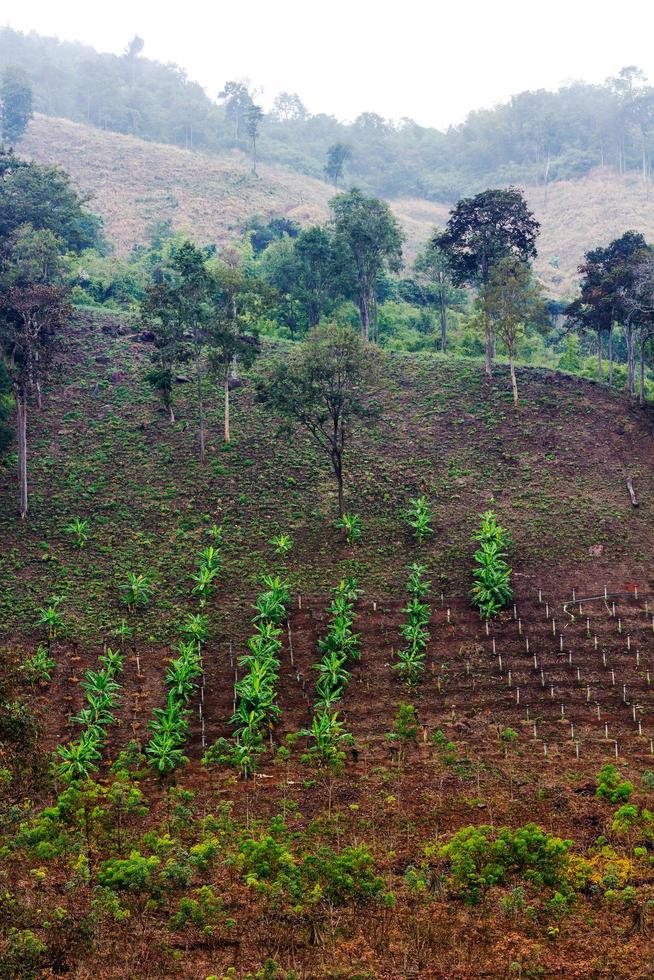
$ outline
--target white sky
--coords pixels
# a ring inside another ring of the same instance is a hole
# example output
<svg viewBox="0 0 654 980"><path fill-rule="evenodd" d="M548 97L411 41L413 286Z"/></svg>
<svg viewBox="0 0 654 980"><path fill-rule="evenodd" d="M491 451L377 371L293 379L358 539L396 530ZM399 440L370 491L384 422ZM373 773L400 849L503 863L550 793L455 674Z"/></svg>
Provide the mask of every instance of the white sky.
<svg viewBox="0 0 654 980"><path fill-rule="evenodd" d="M101 50L120 53L134 33L145 38L144 56L178 63L214 97L228 78L247 78L263 92L261 100L268 107L279 90L297 92L312 113L325 112L350 120L365 109L395 120L405 116L440 128L461 121L469 110L495 104L524 89L552 88L575 78L598 83L627 64L638 64L654 82L654 0L540 0L402 0L393 4L385 0L248 0L170 3L165 0L12 0L12 10L0 10L0 23L19 29L83 41Z"/></svg>

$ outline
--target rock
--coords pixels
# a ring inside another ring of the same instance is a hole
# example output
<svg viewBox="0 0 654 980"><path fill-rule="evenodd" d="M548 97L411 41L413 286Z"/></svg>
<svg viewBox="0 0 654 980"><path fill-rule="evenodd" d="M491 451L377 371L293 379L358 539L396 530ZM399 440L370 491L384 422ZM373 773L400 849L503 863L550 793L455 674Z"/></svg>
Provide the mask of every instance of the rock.
<svg viewBox="0 0 654 980"><path fill-rule="evenodd" d="M125 376L123 372L119 371L113 371L109 376L109 382L113 384L117 384L123 380Z"/></svg>
<svg viewBox="0 0 654 980"><path fill-rule="evenodd" d="M589 547L588 552L591 557L599 557L603 554L604 546L600 544L596 544Z"/></svg>

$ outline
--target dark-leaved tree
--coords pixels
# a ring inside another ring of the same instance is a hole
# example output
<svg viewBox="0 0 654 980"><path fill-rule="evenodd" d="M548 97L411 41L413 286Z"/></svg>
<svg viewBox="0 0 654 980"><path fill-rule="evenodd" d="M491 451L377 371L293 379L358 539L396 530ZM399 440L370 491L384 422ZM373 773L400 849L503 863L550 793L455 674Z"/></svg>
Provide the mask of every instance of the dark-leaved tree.
<svg viewBox="0 0 654 980"><path fill-rule="evenodd" d="M433 246L447 255L454 283L480 288L483 293L487 289L491 268L509 255L525 262L536 256L536 241L540 226L528 207L521 191L515 188L486 190L472 197L460 200L450 214L445 230L433 237ZM493 339L491 319L484 313L486 358L485 363L486 375L492 376Z"/></svg>

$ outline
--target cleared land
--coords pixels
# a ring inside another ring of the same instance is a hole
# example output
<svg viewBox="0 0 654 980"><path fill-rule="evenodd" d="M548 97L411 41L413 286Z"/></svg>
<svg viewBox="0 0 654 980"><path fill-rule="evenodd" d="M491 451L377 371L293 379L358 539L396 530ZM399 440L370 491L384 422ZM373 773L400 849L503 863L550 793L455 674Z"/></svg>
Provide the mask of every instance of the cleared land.
<svg viewBox="0 0 654 980"><path fill-rule="evenodd" d="M126 254L134 244L144 241L149 224L167 218L201 243L224 242L237 235L248 218L256 213L265 218L282 215L306 224L325 219L333 187L291 170L260 164L258 177L252 176L247 159L240 153L210 157L62 120L37 115L20 144L20 153L44 163L60 165L72 174L81 189L93 195L91 206L104 217L108 236L120 254ZM654 195L637 174L618 176L614 171L598 169L579 180L552 183L547 187L525 187L527 198L542 225L536 269L551 296L571 297L576 290L576 270L585 249L607 242L631 228L642 232L650 241L654 236ZM444 225L449 208L444 204L406 198L390 201L407 234L407 256L410 260L434 227Z"/></svg>

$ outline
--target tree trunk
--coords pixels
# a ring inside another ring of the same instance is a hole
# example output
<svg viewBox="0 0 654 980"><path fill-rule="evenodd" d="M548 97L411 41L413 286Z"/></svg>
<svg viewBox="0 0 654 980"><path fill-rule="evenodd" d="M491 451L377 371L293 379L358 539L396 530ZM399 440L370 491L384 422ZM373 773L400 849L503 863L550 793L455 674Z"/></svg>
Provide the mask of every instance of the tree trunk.
<svg viewBox="0 0 654 980"><path fill-rule="evenodd" d="M635 393L635 342L633 324L629 321L625 326L625 334L627 346L627 362L628 366L627 379L627 386L629 394L633 396Z"/></svg>
<svg viewBox="0 0 654 980"><path fill-rule="evenodd" d="M440 295L440 315L441 337L441 349L444 354L446 352L447 344L447 310L444 291L442 288Z"/></svg>
<svg viewBox="0 0 654 980"><path fill-rule="evenodd" d="M206 438L202 378L201 368L199 352L198 352L195 359L198 403L199 415L199 429L200 461L202 465L206 462L205 442Z"/></svg>
<svg viewBox="0 0 654 980"><path fill-rule="evenodd" d="M27 421L27 400L24 392L18 392L15 397L17 410L18 459L19 494L20 498L20 516L23 521L26 517L28 512L27 462L27 439L26 435Z"/></svg>
<svg viewBox="0 0 654 980"><path fill-rule="evenodd" d="M484 316L485 338L485 373L488 378L492 377L492 355L493 351L492 336L491 323L489 315L485 311Z"/></svg>
<svg viewBox="0 0 654 980"><path fill-rule="evenodd" d="M510 372L513 392L513 396L514 404L517 408L519 401L517 382L514 358L511 353L509 358L510 366Z"/></svg>
<svg viewBox="0 0 654 980"><path fill-rule="evenodd" d="M613 387L614 371L613 346L612 340L613 328L611 324L608 333L608 350L609 372L609 387Z"/></svg>
<svg viewBox="0 0 654 980"><path fill-rule="evenodd" d="M342 467L342 458L336 450L332 450L331 457L332 465L337 482L338 490L338 499L339 517L342 519L345 513L344 498L344 485Z"/></svg>
<svg viewBox="0 0 654 980"><path fill-rule="evenodd" d="M227 372L224 381L224 441L229 444L231 442L230 425L230 406L229 383L229 378Z"/></svg>
<svg viewBox="0 0 654 980"><path fill-rule="evenodd" d="M598 382L602 384L603 378L602 348L602 342L601 331L597 330L597 356L598 362L597 366L598 378Z"/></svg>
<svg viewBox="0 0 654 980"><path fill-rule="evenodd" d="M168 410L170 424L175 422L175 416L173 407L172 402L169 402L167 406Z"/></svg>
<svg viewBox="0 0 654 980"><path fill-rule="evenodd" d="M378 329L378 313L377 298L375 289L372 289L370 293L369 304L371 314L372 336L373 342L378 343L379 338Z"/></svg>
<svg viewBox="0 0 654 980"><path fill-rule="evenodd" d="M369 295L367 285L360 277L359 282L359 307L362 339L366 340L370 340L370 322Z"/></svg>
<svg viewBox="0 0 654 980"><path fill-rule="evenodd" d="M645 366L644 361L644 350L646 339L644 338L640 340L639 351L639 403L642 407L645 403L644 390Z"/></svg>

